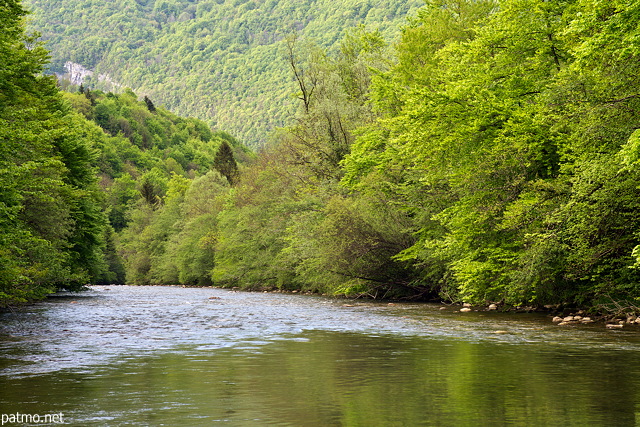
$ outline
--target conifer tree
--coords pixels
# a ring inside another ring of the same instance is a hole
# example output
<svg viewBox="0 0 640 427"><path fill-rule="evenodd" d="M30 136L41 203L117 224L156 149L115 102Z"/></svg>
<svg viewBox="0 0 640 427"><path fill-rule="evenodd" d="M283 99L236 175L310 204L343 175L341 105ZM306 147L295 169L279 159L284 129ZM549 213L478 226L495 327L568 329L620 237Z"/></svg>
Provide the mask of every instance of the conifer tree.
<svg viewBox="0 0 640 427"><path fill-rule="evenodd" d="M231 148L226 141L222 141L214 160L214 168L226 178L231 186L236 182L239 174L238 167Z"/></svg>
<svg viewBox="0 0 640 427"><path fill-rule="evenodd" d="M144 97L144 101L146 104L148 109L151 113L155 113L156 112L156 108L152 101L146 96Z"/></svg>

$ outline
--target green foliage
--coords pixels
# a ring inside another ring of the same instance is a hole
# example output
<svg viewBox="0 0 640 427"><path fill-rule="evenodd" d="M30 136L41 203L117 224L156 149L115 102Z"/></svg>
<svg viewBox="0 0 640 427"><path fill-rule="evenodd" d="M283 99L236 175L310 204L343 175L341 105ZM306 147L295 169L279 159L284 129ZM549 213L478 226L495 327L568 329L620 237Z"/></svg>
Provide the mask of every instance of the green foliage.
<svg viewBox="0 0 640 427"><path fill-rule="evenodd" d="M398 47L399 64L390 72L375 78L372 98L383 115L376 124L366 127L344 163L346 171L344 183L361 190L372 186L367 177L387 169L401 170L388 181L395 200L415 215L418 242L398 255L398 259L431 267L422 280L440 288L444 297L476 303L499 300L513 305L559 303L597 304L607 296L632 300L638 296L632 253L637 241L633 167L620 170L621 157L633 166L634 139L627 140L638 124L634 114L636 99L633 61L619 62L623 55L627 61L636 53L626 46L637 30L621 19L633 20L633 7L589 1L504 1L496 2L433 2L419 13Z"/></svg>
<svg viewBox="0 0 640 427"><path fill-rule="evenodd" d="M220 145L214 159L213 167L226 178L230 185L233 185L236 181L238 177L238 167L231 148L227 142L223 140Z"/></svg>
<svg viewBox="0 0 640 427"><path fill-rule="evenodd" d="M389 67L386 46L377 32L367 32L360 26L346 36L339 51L334 55L296 39L289 40L287 55L294 75L298 82L301 109L296 125L277 133L275 143L260 153L260 161L245 171L229 202L229 206L220 214L219 233L213 279L215 283L252 288L268 287L295 288L342 294L399 295L412 286L411 269L403 269L403 262L392 258L412 242L409 231L399 227L406 216L394 207L389 206L382 191L376 194L380 199L352 198L337 184L342 174L341 163L354 141L354 129L375 118L369 107L367 95L373 69L383 70Z"/></svg>
<svg viewBox="0 0 640 427"><path fill-rule="evenodd" d="M275 1L167 0L137 1L119 0L106 2L81 0L28 0L27 4L33 11L31 26L42 33L52 54L52 71L64 74L64 62L71 61L96 71L94 75L85 82L85 86L110 91L117 87L110 81L98 78L98 74L107 74L114 80L152 99L156 106L163 105L179 114L198 117L217 129L226 129L254 149L265 144L270 130L290 124L292 105L288 95L295 89L280 53L284 37L295 32L335 51L347 30L360 24L381 31L387 39L395 38L404 19L423 4L422 0L364 2L360 0L340 1Z"/></svg>
<svg viewBox="0 0 640 427"><path fill-rule="evenodd" d="M213 132L201 120L180 118L161 107L150 109L148 100L139 101L132 91L120 95L93 91L93 104L76 103L74 95L65 95L85 116L94 117L99 128L86 124L94 137L99 142L101 155L98 160L102 188L106 196L106 210L111 226L117 234L112 239L108 254L109 276L116 281L138 284L211 284L210 271L213 267L213 249L215 242L216 216L221 207L212 210L214 198L228 191L220 180L233 182L240 174L236 158L242 163L248 161L253 155L235 139L225 132ZM210 170L218 167L230 175L224 178Z"/></svg>
<svg viewBox="0 0 640 427"><path fill-rule="evenodd" d="M229 286L241 286L246 288L277 287L291 288L296 286L294 274L287 265L276 262L285 245L284 236L293 214L310 203L303 200L299 201L296 195L292 176L281 174L271 167L280 163L276 153L264 152L258 162L243 174L240 182L230 195L224 210L219 215L219 228L216 246L216 263L212 273L214 283Z"/></svg>
<svg viewBox="0 0 640 427"><path fill-rule="evenodd" d="M107 267L104 258L104 232L106 221L101 209L102 200L98 187L94 165L96 155L92 141L85 135L83 118L68 109L51 78L39 76L47 60L47 53L34 38L25 35L21 19L26 13L17 1L5 1L0 6L0 60L3 64L0 81L0 199L0 306L41 298L58 287L78 289L88 282L98 280L106 273Z"/></svg>
<svg viewBox="0 0 640 427"><path fill-rule="evenodd" d="M179 280L205 283L212 265L205 254L189 256L188 251L210 249L213 245L209 225L215 225L213 212L183 215L182 206L193 180L195 188L209 188L200 181L210 175L221 145L225 146L228 157L246 160L251 156L234 138L224 132L214 133L201 120L181 118L162 108L155 108L149 99L140 101L130 89L119 95L83 89L77 94L59 92L53 79L42 75L48 54L35 39L25 35L21 17L26 14L18 2L9 1L1 4L0 58L3 64L0 97L0 211L0 306L26 302L43 297L58 288L78 290L88 283L173 283ZM175 251L184 254L175 261L173 253L164 251L169 243L176 245ZM217 173L212 180L222 180Z"/></svg>
<svg viewBox="0 0 640 427"><path fill-rule="evenodd" d="M27 64L1 70L9 80L0 100L0 136L8 143L0 148L0 286L6 301L37 297L61 282L69 286L88 280L154 284L210 285L294 289L376 297L434 298L475 303L500 302L510 305L576 304L595 307L613 300L637 306L640 290L639 120L638 12L635 3L587 0L430 0L404 28L400 42L390 47L384 41L385 30L371 32L359 25L337 37L324 33L319 45L302 36L320 28L315 20L301 20L305 32L286 37L275 29L256 35L262 9L272 7L295 19L302 6L254 2L234 4L248 18L244 27L234 20L218 20L227 37L199 20L221 16L232 4L170 1L128 4L128 18L116 8L112 10L122 22L153 21L156 27L132 31L140 55L130 55L132 45L118 40L102 58L92 49L82 53L98 67L126 63L184 81L201 92L237 68L226 65L251 53L256 73L268 76L276 68L267 51L276 39L293 81L273 93L292 92L299 102L295 115L281 105L260 110L269 118L295 117L271 136L271 142L255 157L226 132L212 132L202 120L181 118L127 90L118 95L96 91L59 95L50 80L23 70L41 70L46 55L37 45L26 50L18 21L9 20L2 41L11 36L11 24L20 43L2 44L2 58L24 58ZM164 84L162 94L144 90L167 105L173 96L186 106L202 103L193 93L179 96ZM357 4L346 14L358 22L375 10ZM203 40L187 47L171 43L174 38L191 43L185 34L195 34ZM201 87L187 77L192 70L205 77ZM221 58L221 70L210 68L209 54ZM133 78L138 73L119 65L120 77ZM204 110L221 106L202 102ZM264 80L260 90L273 88Z"/></svg>

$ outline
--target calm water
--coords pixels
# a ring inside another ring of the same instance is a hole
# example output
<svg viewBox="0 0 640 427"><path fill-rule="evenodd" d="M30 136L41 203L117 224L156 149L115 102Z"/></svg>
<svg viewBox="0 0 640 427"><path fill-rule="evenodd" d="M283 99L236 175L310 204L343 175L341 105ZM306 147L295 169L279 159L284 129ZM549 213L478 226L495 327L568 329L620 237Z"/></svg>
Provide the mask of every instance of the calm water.
<svg viewBox="0 0 640 427"><path fill-rule="evenodd" d="M89 292L54 298L29 308L0 315L0 413L63 414L65 425L202 426L222 424L232 426L274 425L293 426L474 426L511 425L534 426L640 426L640 329L608 331L601 325L562 328L554 325L545 316L445 311L434 305L355 302L353 307L344 307L345 301L317 297L169 287L113 287L95 287Z"/></svg>

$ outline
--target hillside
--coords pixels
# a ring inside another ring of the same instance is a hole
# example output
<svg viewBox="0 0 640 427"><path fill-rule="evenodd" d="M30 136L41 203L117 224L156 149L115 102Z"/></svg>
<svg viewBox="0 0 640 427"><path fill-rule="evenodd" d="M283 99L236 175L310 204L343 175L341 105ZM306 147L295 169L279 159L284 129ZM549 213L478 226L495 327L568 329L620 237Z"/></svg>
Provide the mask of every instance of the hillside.
<svg viewBox="0 0 640 427"><path fill-rule="evenodd" d="M296 107L291 95L296 91L283 50L285 37L295 32L302 39L313 42L331 51L345 35L347 30L364 23L368 30L378 30L389 41L397 37L408 16L424 4L421 0L402 1L398 0L352 0L337 2L325 0L285 1L265 0L204 0L117 0L108 2L92 0L26 0L23 5L31 11L30 28L40 32L52 57L50 71L64 73L64 62L71 61L112 79L180 115L198 117L213 127L230 132L252 148L263 145L272 129L288 124ZM89 88L112 90L111 86L94 78L84 83Z"/></svg>
<svg viewBox="0 0 640 427"><path fill-rule="evenodd" d="M0 303L37 298L56 287L74 288L86 283L213 285L254 289L286 289L378 298L431 299L512 307L577 307L623 317L640 314L640 218L640 120L638 27L640 3L611 5L595 0L572 3L561 0L434 0L418 12L391 55L381 33L359 27L346 33L337 47L322 49L305 44L284 44L294 53L299 97L291 125L273 134L271 143L254 156L228 133L211 131L199 118L183 119L128 89L118 95L93 90L59 94L53 78L39 75L46 62L46 51L23 32L20 6L0 11L0 60L0 134L0 230Z"/></svg>
<svg viewBox="0 0 640 427"><path fill-rule="evenodd" d="M48 52L34 38L25 34L23 16L27 13L17 1L0 3L0 96L0 249L0 307L37 300L58 289L80 290L86 283L123 283L127 266L122 241L126 239L126 232L139 216L147 218L157 211L169 211L185 198L191 209L206 213L213 194L224 193L237 179L240 167L252 154L227 133L211 131L204 121L193 118L182 118L128 90L119 95L87 90L81 85L81 92L60 92L55 79L42 73L46 67ZM201 190L190 199L184 194L192 182ZM180 234L186 242L200 231L192 228ZM198 197L206 187L209 198L199 203ZM172 230L181 230L178 225L170 224Z"/></svg>

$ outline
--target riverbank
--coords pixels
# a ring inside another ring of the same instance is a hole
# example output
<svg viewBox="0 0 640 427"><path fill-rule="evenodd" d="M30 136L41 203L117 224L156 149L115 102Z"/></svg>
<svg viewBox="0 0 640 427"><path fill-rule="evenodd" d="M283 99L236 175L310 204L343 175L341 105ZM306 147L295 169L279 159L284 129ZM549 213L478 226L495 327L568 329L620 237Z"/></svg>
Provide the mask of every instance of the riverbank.
<svg viewBox="0 0 640 427"><path fill-rule="evenodd" d="M626 327L640 328L640 308L632 305L623 305L612 300L609 306L602 305L597 309L593 307L579 307L567 304L559 304L540 306L510 306L498 303L490 303L481 306L464 303L454 303L441 300L432 301L410 301L414 302L435 303L441 305L441 310L451 310L463 313L470 312L500 312L513 314L522 313L541 313L546 315L551 322L559 326L577 326L595 323L600 324L609 329L620 329ZM243 289L239 287L225 288L218 289L229 289L233 291L286 294L296 295L322 296L340 299L347 301L365 300L380 301L380 299L373 298L369 295L361 294L356 296L336 295L311 291L265 288ZM406 300L389 299L388 304L407 302ZM188 288L191 286L175 285L184 288ZM219 288L212 285L210 288Z"/></svg>
<svg viewBox="0 0 640 427"><path fill-rule="evenodd" d="M217 289L235 292L280 294L288 295L320 296L344 301L343 307L355 307L360 302L383 302L390 306L410 302L410 303L439 304L440 310L464 313L475 312L490 312L510 314L529 313L536 313L545 315L550 322L560 327L577 327L591 324L600 325L609 329L617 329L628 328L640 331L640 308L631 306L627 307L614 302L605 310L598 311L593 308L579 307L561 304L541 306L509 306L504 304L494 303L473 306L467 303L455 303L443 301L411 301L392 299L386 300L376 299L366 295L349 296L345 295L331 295L324 293L309 291L266 288L243 289L239 287L230 287L171 285L165 285L161 287L204 289ZM50 294L46 298L55 298L61 295L79 294L91 290L93 287L108 290L112 287L130 286L113 284L114 285L89 285L78 292L63 291ZM0 312L13 310L18 307L14 305L10 307L0 307ZM24 307L37 303L42 300L34 300L20 305ZM138 285L143 288L158 285Z"/></svg>

